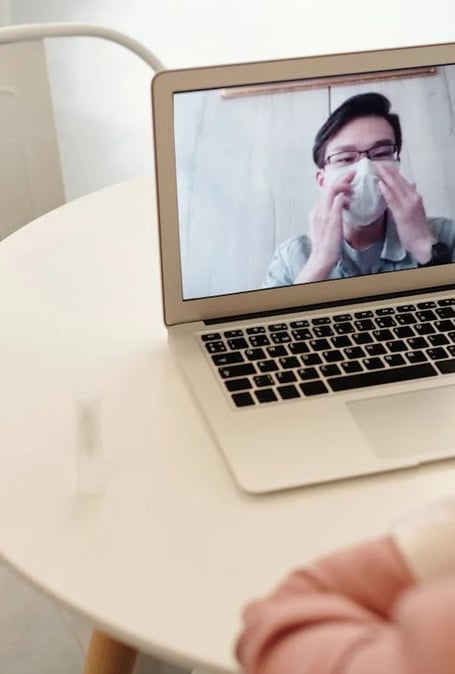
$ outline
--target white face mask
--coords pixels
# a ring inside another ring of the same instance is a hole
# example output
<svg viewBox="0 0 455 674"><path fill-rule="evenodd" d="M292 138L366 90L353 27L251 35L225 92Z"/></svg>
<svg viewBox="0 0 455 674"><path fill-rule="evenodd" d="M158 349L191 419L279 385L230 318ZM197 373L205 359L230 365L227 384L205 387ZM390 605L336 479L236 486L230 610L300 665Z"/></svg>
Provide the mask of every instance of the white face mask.
<svg viewBox="0 0 455 674"><path fill-rule="evenodd" d="M350 184L353 190L350 200L349 208L343 209L343 221L348 225L355 227L360 227L367 226L373 222L383 214L387 206L385 199L378 188L379 177L374 166L374 162L365 157L354 165L338 168L332 168L326 172L326 177L332 184L343 175L355 170L355 175Z"/></svg>

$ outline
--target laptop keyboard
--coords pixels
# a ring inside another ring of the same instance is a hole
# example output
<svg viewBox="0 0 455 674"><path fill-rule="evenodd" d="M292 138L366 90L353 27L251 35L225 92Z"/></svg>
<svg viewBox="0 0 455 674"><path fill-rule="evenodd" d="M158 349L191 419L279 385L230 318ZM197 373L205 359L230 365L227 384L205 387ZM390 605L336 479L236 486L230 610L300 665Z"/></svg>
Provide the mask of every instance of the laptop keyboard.
<svg viewBox="0 0 455 674"><path fill-rule="evenodd" d="M455 296L432 301L428 301L298 320L290 320L221 331L201 333L199 338L235 407L269 404L303 397L316 396L366 387L455 373Z"/></svg>

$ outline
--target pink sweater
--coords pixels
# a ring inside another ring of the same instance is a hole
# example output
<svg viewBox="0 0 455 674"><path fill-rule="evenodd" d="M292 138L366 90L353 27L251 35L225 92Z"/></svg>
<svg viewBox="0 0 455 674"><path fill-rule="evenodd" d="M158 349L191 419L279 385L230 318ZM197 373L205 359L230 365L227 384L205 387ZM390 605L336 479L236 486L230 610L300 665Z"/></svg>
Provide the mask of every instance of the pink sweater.
<svg viewBox="0 0 455 674"><path fill-rule="evenodd" d="M236 655L248 674L455 674L455 575L451 575L455 567L455 502L447 501L421 513L398 526L392 536L365 543L322 559L307 567L293 572L271 595L248 604L244 612L244 629L237 642Z"/></svg>

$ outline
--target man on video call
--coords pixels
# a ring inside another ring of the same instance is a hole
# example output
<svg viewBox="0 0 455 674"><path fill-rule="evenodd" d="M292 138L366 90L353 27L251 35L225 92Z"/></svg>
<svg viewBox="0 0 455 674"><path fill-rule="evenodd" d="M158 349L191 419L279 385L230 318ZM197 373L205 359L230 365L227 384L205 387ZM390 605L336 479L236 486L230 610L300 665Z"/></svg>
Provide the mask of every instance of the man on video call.
<svg viewBox="0 0 455 674"><path fill-rule="evenodd" d="M427 217L422 200L414 185L409 183L399 171L399 161L402 144L402 135L399 117L390 111L390 101L379 93L366 93L351 97L332 113L317 133L313 148L313 158L317 167L316 179L320 189L320 196L310 214L309 234L290 238L280 245L274 254L263 287L273 287L422 267L455 261L455 224L451 219L439 217Z"/></svg>

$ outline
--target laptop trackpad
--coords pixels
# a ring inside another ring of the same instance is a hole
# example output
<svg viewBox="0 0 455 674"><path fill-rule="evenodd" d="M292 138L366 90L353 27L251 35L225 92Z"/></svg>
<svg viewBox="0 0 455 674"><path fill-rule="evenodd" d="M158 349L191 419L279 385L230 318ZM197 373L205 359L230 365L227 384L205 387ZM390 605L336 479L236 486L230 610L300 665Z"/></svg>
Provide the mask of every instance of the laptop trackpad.
<svg viewBox="0 0 455 674"><path fill-rule="evenodd" d="M347 403L348 408L368 441L370 446L380 458L389 458L419 454L449 454L455 449L455 385L375 398Z"/></svg>

